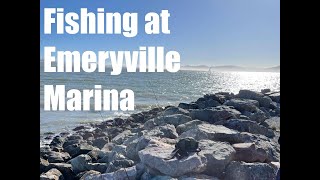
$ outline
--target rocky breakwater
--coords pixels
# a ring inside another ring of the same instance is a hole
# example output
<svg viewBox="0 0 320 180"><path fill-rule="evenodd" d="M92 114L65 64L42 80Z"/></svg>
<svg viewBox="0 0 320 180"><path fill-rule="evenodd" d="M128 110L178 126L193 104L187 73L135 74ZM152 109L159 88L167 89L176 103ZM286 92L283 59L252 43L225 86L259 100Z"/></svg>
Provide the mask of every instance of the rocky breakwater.
<svg viewBox="0 0 320 180"><path fill-rule="evenodd" d="M40 147L40 179L65 180L79 179L84 180L106 179L115 180L139 179L144 180L193 180L199 179L254 180L259 179L268 180L275 179L280 157L280 147L277 141L280 134L280 92L272 92L268 90L257 92L242 89L238 94L222 93L208 94L194 102L188 103L180 103L177 107L173 106L162 108L156 108L149 111L133 114L127 118L117 118L97 124L91 124L77 127L71 132L63 132L56 136L50 135L46 138L49 142L46 147ZM168 159L176 144L180 139L191 137L199 142L200 152L194 152L180 159L174 158Z"/></svg>

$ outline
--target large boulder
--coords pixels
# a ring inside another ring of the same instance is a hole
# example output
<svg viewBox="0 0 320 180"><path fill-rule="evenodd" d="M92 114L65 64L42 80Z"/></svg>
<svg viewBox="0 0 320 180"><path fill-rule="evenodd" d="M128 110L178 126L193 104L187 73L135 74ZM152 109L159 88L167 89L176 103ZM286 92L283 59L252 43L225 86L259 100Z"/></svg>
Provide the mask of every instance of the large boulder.
<svg viewBox="0 0 320 180"><path fill-rule="evenodd" d="M48 168L49 162L48 161L42 158L40 158L40 174L46 171L47 166Z"/></svg>
<svg viewBox="0 0 320 180"><path fill-rule="evenodd" d="M182 133L179 137L180 138L192 137L197 140L210 139L208 140L227 142L231 143L235 143L244 142L245 140L245 136L242 136L239 132L220 125L206 124L202 124L198 125L194 128Z"/></svg>
<svg viewBox="0 0 320 180"><path fill-rule="evenodd" d="M264 96L264 94L262 94L262 93L249 90L240 90L238 94L237 93L236 97L241 98L247 99L251 99L255 100Z"/></svg>
<svg viewBox="0 0 320 180"><path fill-rule="evenodd" d="M261 180L273 180L277 177L276 176L277 169L273 166L269 164L265 163L249 163L233 161L227 166L225 180Z"/></svg>
<svg viewBox="0 0 320 180"><path fill-rule="evenodd" d="M92 145L95 147L99 148L99 149L103 148L105 144L109 142L109 139L106 137L101 137L97 138L92 141Z"/></svg>
<svg viewBox="0 0 320 180"><path fill-rule="evenodd" d="M206 123L206 122L199 120L193 120L191 121L190 121L186 123L178 125L176 128L177 133L180 134L191 129L196 128L197 125Z"/></svg>
<svg viewBox="0 0 320 180"><path fill-rule="evenodd" d="M235 151L233 147L227 143L221 142L216 142L209 140L201 140L199 143L199 148L202 150L198 153L200 157L204 157L206 164L206 169L204 172L205 174L210 175L217 177L221 177L226 167L232 160L235 153Z"/></svg>
<svg viewBox="0 0 320 180"><path fill-rule="evenodd" d="M80 179L81 180L95 180L97 175L100 175L101 173L97 171L91 170L86 172L85 172Z"/></svg>
<svg viewBox="0 0 320 180"><path fill-rule="evenodd" d="M163 116L159 116L155 118L149 120L144 123L144 127L146 130L150 130L154 128L155 126L159 126L163 125L170 124L174 125L175 127L181 124L188 122L192 120L191 117L181 114L175 114L173 115Z"/></svg>
<svg viewBox="0 0 320 180"><path fill-rule="evenodd" d="M180 180L219 180L218 178L210 176L203 174L197 174L199 175L195 175L183 176L178 179Z"/></svg>
<svg viewBox="0 0 320 180"><path fill-rule="evenodd" d="M259 102L255 100L245 99L240 99L236 98L238 99L232 99L225 102L224 105L228 106L232 106L239 111L242 112L248 111L249 112L255 112L259 106Z"/></svg>
<svg viewBox="0 0 320 180"><path fill-rule="evenodd" d="M280 131L280 117L274 117L267 119L263 122L260 124L275 131Z"/></svg>
<svg viewBox="0 0 320 180"><path fill-rule="evenodd" d="M45 173L42 173L40 176L40 180L64 180L64 178L61 172L58 170L54 168L52 169L51 169Z"/></svg>
<svg viewBox="0 0 320 180"><path fill-rule="evenodd" d="M271 94L268 96L275 102L280 103L280 92L275 93Z"/></svg>
<svg viewBox="0 0 320 180"><path fill-rule="evenodd" d="M239 118L241 114L239 111L228 106L216 106L218 107L195 110L192 110L190 113L192 119L197 119L211 123L214 123L218 121L231 119L234 118Z"/></svg>
<svg viewBox="0 0 320 180"><path fill-rule="evenodd" d="M268 115L266 113L259 109L256 110L258 111L253 112L249 112L247 111L243 112L243 115L247 116L247 118L248 116L250 120L255 121L259 123L260 123L267 119L268 117Z"/></svg>
<svg viewBox="0 0 320 180"><path fill-rule="evenodd" d="M189 173L202 173L205 169L205 163L202 158L195 153L193 153L189 156L180 160L175 158L168 160L164 159L169 157L171 153L174 149L175 146L164 143L159 142L140 151L139 152L139 156L141 161L146 167L149 171L154 172L159 172L159 175L164 174L169 176L176 177Z"/></svg>
<svg viewBox="0 0 320 180"><path fill-rule="evenodd" d="M167 125L157 126L151 130L150 131L146 131L145 135L150 136L154 136L162 138L164 137L174 139L178 137L178 135L176 131L175 126L171 124L165 124Z"/></svg>
<svg viewBox="0 0 320 180"><path fill-rule="evenodd" d="M62 174L65 180L74 180L74 177L77 175L72 171L72 167L71 164L63 163L50 163L47 168L47 170L53 169L54 168L60 171Z"/></svg>
<svg viewBox="0 0 320 180"><path fill-rule="evenodd" d="M132 135L132 134L131 130L126 130L120 133L111 140L111 142L115 143L116 144L121 144Z"/></svg>
<svg viewBox="0 0 320 180"><path fill-rule="evenodd" d="M183 109L189 110L190 109L198 109L199 108L197 104L195 103L179 103L178 107L182 108Z"/></svg>
<svg viewBox="0 0 320 180"><path fill-rule="evenodd" d="M260 148L257 148L254 143L240 143L236 144L233 144L232 146L236 151L234 158L235 161L254 162L265 162L267 158L267 154L265 150Z"/></svg>
<svg viewBox="0 0 320 180"><path fill-rule="evenodd" d="M94 149L95 148L91 145L87 143L82 143L78 144L73 144L68 146L63 149L71 155L71 157L75 157L81 154L86 154Z"/></svg>
<svg viewBox="0 0 320 180"><path fill-rule="evenodd" d="M90 156L86 154L81 154L83 155L80 155L70 160L70 162L72 166L73 171L77 174L84 171L91 170L87 164L92 162L92 160Z"/></svg>
<svg viewBox="0 0 320 180"><path fill-rule="evenodd" d="M254 134L261 134L266 136L270 138L273 138L275 135L273 131L261 125L254 121L238 119L233 119L226 121L222 121L215 124L217 124L222 125L228 128L236 130L242 132L248 132Z"/></svg>
<svg viewBox="0 0 320 180"><path fill-rule="evenodd" d="M114 172L109 173L97 174L90 174L88 178L85 178L85 180L114 180L136 180L137 178L137 170L136 166L131 166L133 167L123 168L122 168Z"/></svg>
<svg viewBox="0 0 320 180"><path fill-rule="evenodd" d="M51 151L47 153L47 160L51 163L60 163L68 161L70 159L71 159L70 155L66 152L59 152Z"/></svg>
<svg viewBox="0 0 320 180"><path fill-rule="evenodd" d="M188 116L189 116L190 112L182 108L178 107L172 107L174 106L170 107L166 109L162 112L161 113L162 117L163 116L178 114L182 114Z"/></svg>

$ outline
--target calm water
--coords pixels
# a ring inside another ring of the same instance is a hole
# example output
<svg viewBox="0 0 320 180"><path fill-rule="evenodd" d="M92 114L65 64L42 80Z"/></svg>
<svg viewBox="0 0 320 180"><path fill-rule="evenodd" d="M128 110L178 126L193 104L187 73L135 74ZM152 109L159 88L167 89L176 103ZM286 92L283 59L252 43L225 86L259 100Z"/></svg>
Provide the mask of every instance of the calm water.
<svg viewBox="0 0 320 180"><path fill-rule="evenodd" d="M236 93L241 89L248 89L260 91L261 89L268 88L275 90L280 90L280 73L270 72L207 72L185 71L180 71L176 73L127 73L123 71L119 76L110 76L110 72L102 73L42 73L42 66L40 72L41 77L40 90L40 118L41 134L47 132L60 132L63 130L67 130L83 123L102 121L102 119L108 119L117 116L128 116L129 112L102 111L101 114L97 111L91 111L71 112L67 111L61 112L47 111L43 111L43 85L66 85L66 90L71 89L93 89L95 85L102 85L102 89L117 89L119 93L124 89L130 89L134 91L135 95L135 112L145 110L158 105L178 105L179 102L189 102L193 101L207 93L211 93L224 91Z"/></svg>

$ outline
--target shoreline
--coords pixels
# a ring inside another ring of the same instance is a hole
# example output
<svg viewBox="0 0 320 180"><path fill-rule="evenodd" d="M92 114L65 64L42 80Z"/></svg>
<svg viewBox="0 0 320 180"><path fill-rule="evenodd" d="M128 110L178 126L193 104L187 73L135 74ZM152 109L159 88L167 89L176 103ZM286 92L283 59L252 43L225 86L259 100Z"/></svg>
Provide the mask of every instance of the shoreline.
<svg viewBox="0 0 320 180"><path fill-rule="evenodd" d="M198 179L234 179L240 176L257 177L257 171L261 172L259 178L275 179L278 166L280 159L280 146L277 141L280 135L280 92L274 92L266 89L259 92L247 90L240 90L238 94L224 93L207 94L191 103L181 103L177 106L156 107L150 110L132 114L125 118L116 118L96 123L90 123L77 126L72 131L55 134L43 134L43 140L47 141L40 149L40 179L52 176L68 179L107 179L112 178L119 179L150 179L154 178L181 179L193 178ZM187 137L192 137L198 142L201 150L199 153L191 153L182 159L165 160L173 150L176 142ZM237 169L242 169L240 175Z"/></svg>

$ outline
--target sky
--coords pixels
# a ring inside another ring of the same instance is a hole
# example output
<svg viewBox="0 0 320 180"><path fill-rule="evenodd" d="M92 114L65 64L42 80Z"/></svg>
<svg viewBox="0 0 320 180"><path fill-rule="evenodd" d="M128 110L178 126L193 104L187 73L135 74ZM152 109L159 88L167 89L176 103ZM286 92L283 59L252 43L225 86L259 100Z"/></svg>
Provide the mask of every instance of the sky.
<svg viewBox="0 0 320 180"><path fill-rule="evenodd" d="M96 51L121 50L138 50L140 46L164 46L166 51L174 50L180 53L182 65L206 65L210 66L227 65L234 65L252 67L267 67L278 66L280 63L280 1L278 0L209 0L152 0L92 0L88 1L82 0L70 0L66 1L50 0L40 0L40 59L42 59L44 46L56 46L57 50L66 51L66 50L83 52L87 50ZM44 20L43 16L44 8L64 8L64 12L80 12L80 8L88 8L88 11L96 12L96 8L104 8L106 12L117 12L121 13L128 12L138 12L138 35L132 38L128 38L122 35L112 35L108 34L92 35L77 34L73 35L67 34L44 34ZM168 10L170 14L169 23L170 34L147 35L144 31L144 16L149 12L161 13L161 10Z"/></svg>

